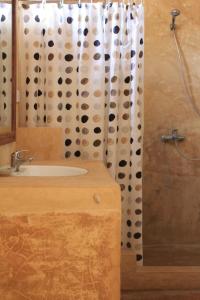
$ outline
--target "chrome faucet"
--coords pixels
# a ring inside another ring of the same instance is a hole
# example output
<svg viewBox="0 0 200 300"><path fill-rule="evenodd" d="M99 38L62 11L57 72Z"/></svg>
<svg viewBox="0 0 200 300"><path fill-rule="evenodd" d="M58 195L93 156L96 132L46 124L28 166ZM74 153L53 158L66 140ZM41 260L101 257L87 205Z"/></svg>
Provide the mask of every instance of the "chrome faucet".
<svg viewBox="0 0 200 300"><path fill-rule="evenodd" d="M161 141L166 143L167 142L180 142L185 140L185 136L181 135L178 133L178 129L172 129L171 134L167 135L162 135L161 137Z"/></svg>
<svg viewBox="0 0 200 300"><path fill-rule="evenodd" d="M26 157L25 158L24 153L28 152L28 150L20 150L13 152L11 155L11 168L15 168L14 169L15 172L19 172L19 169L22 164L27 162L31 162L33 159L32 157Z"/></svg>

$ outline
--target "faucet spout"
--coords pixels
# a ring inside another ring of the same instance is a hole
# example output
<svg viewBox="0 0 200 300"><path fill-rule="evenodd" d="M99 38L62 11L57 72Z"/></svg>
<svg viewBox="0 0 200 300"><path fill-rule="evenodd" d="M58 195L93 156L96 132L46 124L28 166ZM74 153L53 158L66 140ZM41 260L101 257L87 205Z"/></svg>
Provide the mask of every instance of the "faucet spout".
<svg viewBox="0 0 200 300"><path fill-rule="evenodd" d="M28 162L28 161L30 162L34 159L31 157L26 157L25 158L24 153L28 152L28 150L19 150L17 151L12 153L11 156L11 167L14 168L15 172L19 172L20 166L24 163Z"/></svg>

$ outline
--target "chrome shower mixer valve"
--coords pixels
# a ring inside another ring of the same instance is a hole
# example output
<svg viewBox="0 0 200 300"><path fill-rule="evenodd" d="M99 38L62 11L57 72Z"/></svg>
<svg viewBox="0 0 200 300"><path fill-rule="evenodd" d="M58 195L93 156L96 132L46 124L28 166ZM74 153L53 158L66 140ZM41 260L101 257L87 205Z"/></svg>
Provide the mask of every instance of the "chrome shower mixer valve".
<svg viewBox="0 0 200 300"><path fill-rule="evenodd" d="M162 135L161 137L161 141L166 143L167 142L180 142L185 140L185 136L179 135L178 130L179 129L172 129L171 134L167 135Z"/></svg>

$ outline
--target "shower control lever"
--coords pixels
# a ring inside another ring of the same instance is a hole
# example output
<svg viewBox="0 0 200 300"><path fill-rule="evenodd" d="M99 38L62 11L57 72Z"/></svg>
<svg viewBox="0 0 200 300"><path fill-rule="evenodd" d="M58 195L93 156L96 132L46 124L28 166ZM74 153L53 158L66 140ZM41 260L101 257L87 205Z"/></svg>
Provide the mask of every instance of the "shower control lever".
<svg viewBox="0 0 200 300"><path fill-rule="evenodd" d="M179 135L178 130L179 129L172 129L172 130L171 134L167 135L162 135L161 137L161 141L165 143L168 142L180 142L185 140L185 136Z"/></svg>

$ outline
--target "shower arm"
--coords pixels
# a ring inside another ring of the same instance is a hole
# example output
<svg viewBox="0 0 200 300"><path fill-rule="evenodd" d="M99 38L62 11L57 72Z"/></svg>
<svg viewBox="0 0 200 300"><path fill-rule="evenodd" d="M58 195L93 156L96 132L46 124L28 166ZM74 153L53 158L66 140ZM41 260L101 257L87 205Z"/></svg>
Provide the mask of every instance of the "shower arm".
<svg viewBox="0 0 200 300"><path fill-rule="evenodd" d="M175 31L176 27L176 17L180 15L180 10L176 9L173 9L170 13L172 17L172 23L170 25L170 29Z"/></svg>
<svg viewBox="0 0 200 300"><path fill-rule="evenodd" d="M176 28L176 24L175 23L176 17L174 16L172 16L172 23L170 24L170 28L171 30L175 30Z"/></svg>

